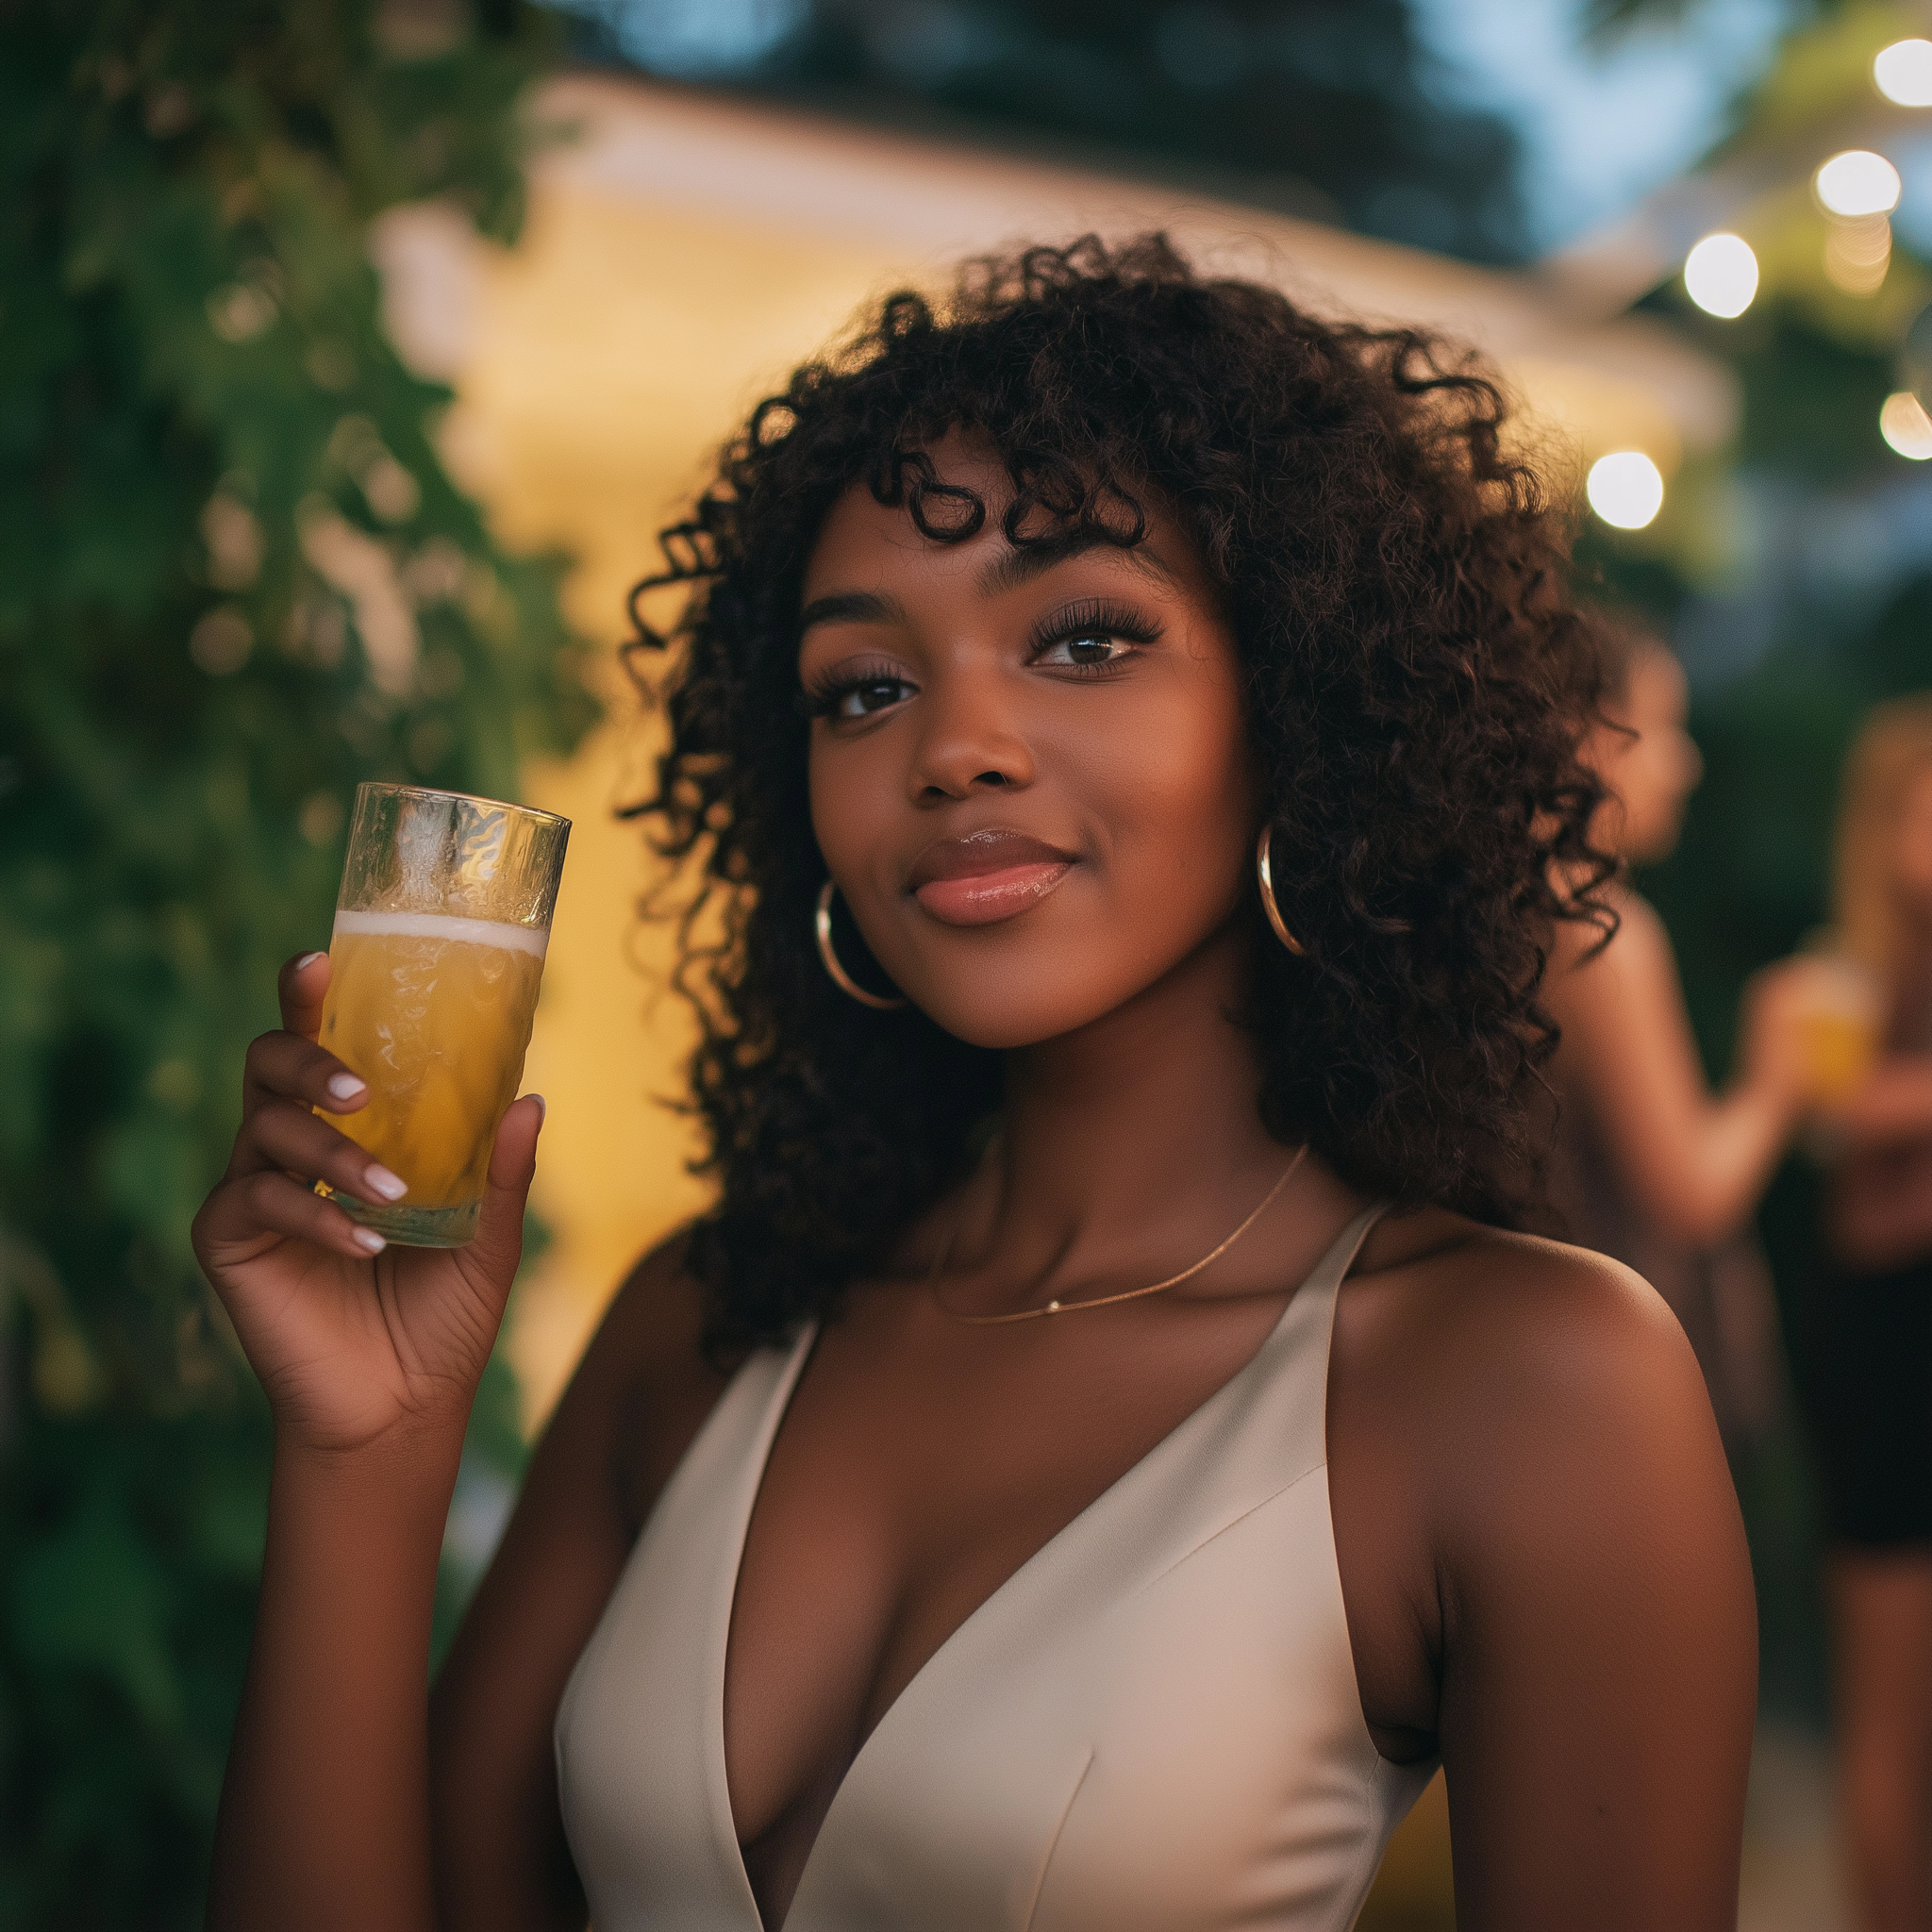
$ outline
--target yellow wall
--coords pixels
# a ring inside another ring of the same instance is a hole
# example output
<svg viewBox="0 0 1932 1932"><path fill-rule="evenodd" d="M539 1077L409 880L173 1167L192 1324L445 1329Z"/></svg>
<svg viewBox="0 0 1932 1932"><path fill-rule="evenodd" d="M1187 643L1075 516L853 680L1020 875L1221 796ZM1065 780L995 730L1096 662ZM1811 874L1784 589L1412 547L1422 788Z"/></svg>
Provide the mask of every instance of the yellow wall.
<svg viewBox="0 0 1932 1932"><path fill-rule="evenodd" d="M444 441L452 467L486 505L496 534L512 548L563 546L578 559L565 589L569 616L590 637L612 646L625 635L625 593L656 560L655 533L702 476L708 457L761 391L836 331L881 275L879 261L737 226L722 240L717 224L675 219L539 177L525 236L516 252L482 260L473 335ZM696 1145L689 1124L659 1103L677 1092L690 1034L680 1002L664 990L669 934L638 919L637 897L652 873L640 829L617 822L613 808L645 785L654 734L611 660L602 668L612 716L569 762L539 764L525 775L530 800L574 818L571 849L525 1082L550 1103L535 1199L555 1241L520 1291L510 1341L531 1425L546 1412L609 1294L634 1257L706 1198L684 1166Z"/></svg>

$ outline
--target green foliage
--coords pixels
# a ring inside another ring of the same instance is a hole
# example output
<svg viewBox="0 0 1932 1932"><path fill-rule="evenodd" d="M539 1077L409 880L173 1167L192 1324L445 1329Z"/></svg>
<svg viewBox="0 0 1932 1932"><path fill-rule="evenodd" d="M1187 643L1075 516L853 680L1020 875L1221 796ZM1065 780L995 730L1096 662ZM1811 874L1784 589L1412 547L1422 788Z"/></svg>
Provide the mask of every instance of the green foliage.
<svg viewBox="0 0 1932 1932"><path fill-rule="evenodd" d="M358 779L410 776L502 796L526 753L568 745L590 715L554 596L558 561L506 558L438 463L432 431L448 393L409 375L382 337L366 223L395 201L440 194L506 238L520 218L518 98L546 43L521 11L477 26L452 2L376 10L370 0L8 0L0 7L0 1922L13 1927L192 1924L253 1604L268 1441L262 1407L195 1274L187 1229L233 1134L244 1042L274 1021L274 974L288 953L326 941L346 805ZM481 1427L503 1457L506 1382L499 1375Z"/></svg>

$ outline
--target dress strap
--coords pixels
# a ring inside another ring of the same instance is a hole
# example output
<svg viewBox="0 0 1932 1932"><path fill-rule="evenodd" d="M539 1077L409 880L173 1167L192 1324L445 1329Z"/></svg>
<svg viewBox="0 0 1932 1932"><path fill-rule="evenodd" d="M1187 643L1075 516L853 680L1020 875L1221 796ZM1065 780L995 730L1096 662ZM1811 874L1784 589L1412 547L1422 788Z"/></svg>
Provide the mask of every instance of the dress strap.
<svg viewBox="0 0 1932 1932"><path fill-rule="evenodd" d="M1266 1385L1279 1395L1287 1453L1294 1469L1312 1469L1326 1464L1325 1408L1334 1314L1339 1291L1370 1231L1388 1209L1388 1201L1372 1203L1344 1226L1295 1291L1257 1362Z"/></svg>

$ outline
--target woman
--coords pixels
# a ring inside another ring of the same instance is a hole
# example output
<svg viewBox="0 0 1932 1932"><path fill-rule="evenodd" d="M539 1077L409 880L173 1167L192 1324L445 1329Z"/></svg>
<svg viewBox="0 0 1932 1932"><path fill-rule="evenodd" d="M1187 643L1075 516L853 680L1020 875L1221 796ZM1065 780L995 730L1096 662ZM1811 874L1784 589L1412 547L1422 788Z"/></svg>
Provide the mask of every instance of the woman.
<svg viewBox="0 0 1932 1932"><path fill-rule="evenodd" d="M858 1928L1346 1926L1391 1827L1441 1757L1452 1781L1461 1909L1472 1927L1731 1924L1756 1646L1742 1533L1695 1364L1668 1311L1616 1264L1497 1228L1548 1031L1535 997L1561 865L1582 865L1597 789L1574 756L1594 677L1535 479L1501 452L1496 391L1415 338L1324 325L1257 286L1202 280L1157 238L1114 254L1091 242L970 271L945 314L908 295L757 412L668 556L689 582L657 813L668 851L699 860L724 943L689 962L708 1030L694 1071L721 1192L715 1212L645 1259L623 1290L535 1455L518 1509L425 1714L429 1587L467 1407L508 1287L541 1108L519 1101L499 1131L482 1233L465 1252L369 1256L297 1176L376 1185L309 1107L349 1074L313 1043L322 961L284 974L287 1029L256 1044L244 1126L196 1238L275 1407L277 1456L257 1648L228 1776L213 1886L214 1924L579 1927Z"/></svg>
<svg viewBox="0 0 1932 1932"><path fill-rule="evenodd" d="M1839 1154L1827 1190L1826 1234L1837 1266L1807 1309L1808 1332L1793 1357L1817 1450L1830 1546L1825 1576L1834 1646L1841 1820L1863 1922L1874 1932L1926 1932L1932 1925L1932 694L1878 706L1860 733L1847 766L1837 843L1837 913L1844 944L1884 990L1885 1017L1880 1056L1864 1083L1828 1123Z"/></svg>
<svg viewBox="0 0 1932 1932"><path fill-rule="evenodd" d="M1720 1095L1707 1088L1668 935L1651 905L1620 881L1610 894L1619 927L1607 946L1573 925L1561 933L1547 999L1562 1031L1552 1072L1561 1098L1561 1144L1553 1191L1568 1238L1633 1265L1671 1304L1697 1353L1728 1448L1740 1451L1768 1423L1776 1388L1774 1307L1756 1246L1737 1239L1788 1145L1810 1096L1802 1024L1812 962L1797 959L1758 973L1745 991L1736 1075ZM1591 613L1604 657L1605 717L1590 733L1584 757L1608 788L1597 836L1624 867L1657 862L1675 848L1688 798L1703 774L1700 755L1686 730L1688 689L1680 663L1653 635L1607 611Z"/></svg>

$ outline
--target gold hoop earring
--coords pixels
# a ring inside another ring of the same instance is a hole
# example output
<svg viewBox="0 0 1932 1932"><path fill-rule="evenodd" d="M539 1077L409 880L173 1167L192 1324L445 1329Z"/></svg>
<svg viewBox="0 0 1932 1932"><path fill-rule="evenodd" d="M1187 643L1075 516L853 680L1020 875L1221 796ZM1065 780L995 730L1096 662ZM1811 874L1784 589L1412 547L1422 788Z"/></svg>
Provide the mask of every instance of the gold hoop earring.
<svg viewBox="0 0 1932 1932"><path fill-rule="evenodd" d="M908 1003L903 998L875 994L859 986L842 967L834 949L831 927L831 913L836 886L832 879L826 878L817 900L814 927L818 951L825 972L841 991L866 1007L879 1010L891 1010L904 1008Z"/></svg>
<svg viewBox="0 0 1932 1932"><path fill-rule="evenodd" d="M1256 864L1260 899L1270 925L1284 947L1294 956L1305 957L1307 948L1291 932L1278 909L1272 877L1271 859L1272 822L1262 826L1257 840Z"/></svg>

